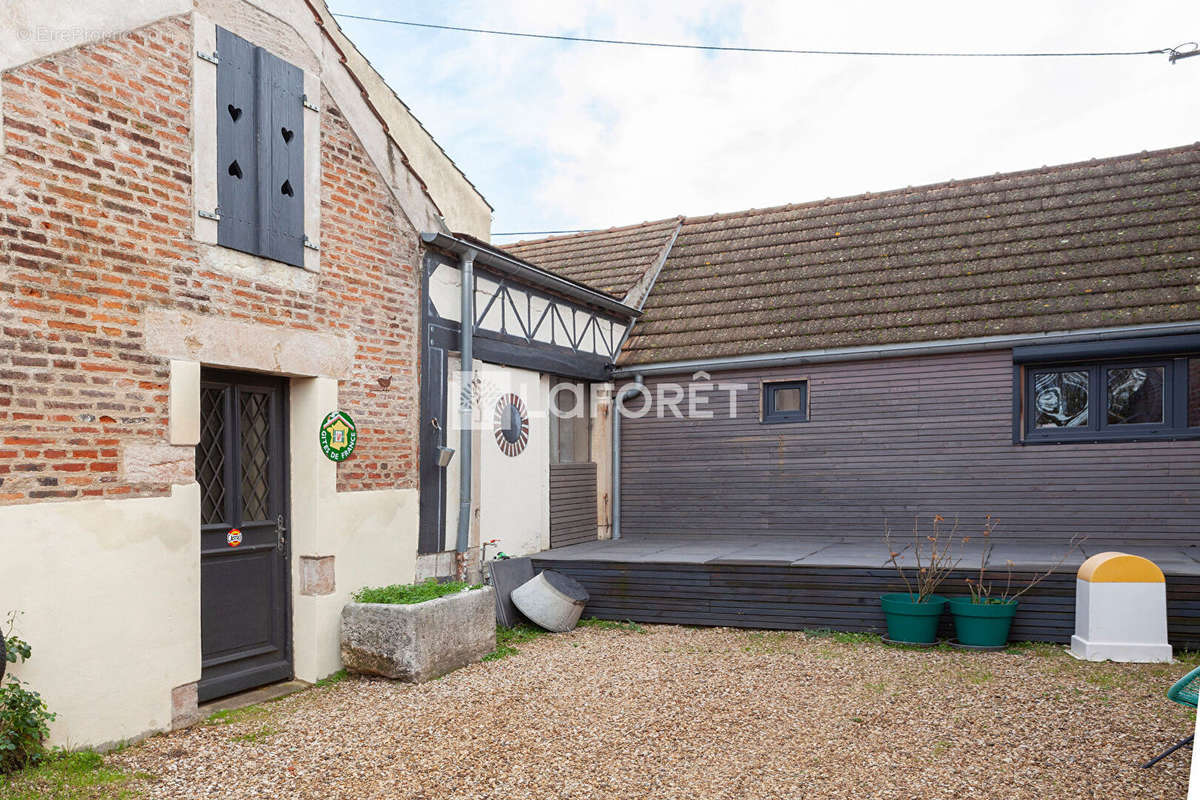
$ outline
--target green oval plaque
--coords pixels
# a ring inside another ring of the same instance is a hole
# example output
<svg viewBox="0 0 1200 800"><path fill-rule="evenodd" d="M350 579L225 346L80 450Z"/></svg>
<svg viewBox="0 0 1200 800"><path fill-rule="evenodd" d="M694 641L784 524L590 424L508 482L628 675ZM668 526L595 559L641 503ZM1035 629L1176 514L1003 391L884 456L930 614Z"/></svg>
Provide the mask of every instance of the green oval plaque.
<svg viewBox="0 0 1200 800"><path fill-rule="evenodd" d="M322 451L327 458L336 462L341 462L348 458L356 447L357 435L355 424L349 415L341 411L334 411L327 415L320 424L319 440Z"/></svg>

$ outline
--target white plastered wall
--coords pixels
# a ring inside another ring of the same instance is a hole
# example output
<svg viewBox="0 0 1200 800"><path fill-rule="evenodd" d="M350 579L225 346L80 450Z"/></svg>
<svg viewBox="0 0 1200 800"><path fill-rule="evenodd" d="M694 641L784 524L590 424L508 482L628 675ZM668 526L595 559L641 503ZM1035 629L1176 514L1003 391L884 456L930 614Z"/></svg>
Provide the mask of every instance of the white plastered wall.
<svg viewBox="0 0 1200 800"><path fill-rule="evenodd" d="M540 373L484 363L478 369L487 393L481 413L482 424L476 434L479 441L480 505L479 537L482 542L498 538L497 549L513 556L526 555L549 548L549 428L547 412L549 399L549 377ZM492 390L517 394L526 403L529 419L529 441L518 456L507 456L496 443L493 431L493 415L496 398ZM489 557L497 551L489 550Z"/></svg>
<svg viewBox="0 0 1200 800"><path fill-rule="evenodd" d="M292 378L290 394L290 426L292 511L291 534L294 666L297 679L313 681L340 670L340 614L351 593L367 585L406 583L414 581L417 539L418 497L416 488L359 492L336 492L336 465L324 457L319 447L317 433L321 419L338 406L337 381L330 378ZM331 595L312 596L300 595L300 556L334 556L335 588Z"/></svg>
<svg viewBox="0 0 1200 800"><path fill-rule="evenodd" d="M0 508L0 611L21 610L16 632L33 646L32 658L12 670L40 694L58 718L51 725L51 744L69 746L103 746L171 727L173 689L200 678L199 486L193 482L174 486L169 497L28 504Z"/></svg>

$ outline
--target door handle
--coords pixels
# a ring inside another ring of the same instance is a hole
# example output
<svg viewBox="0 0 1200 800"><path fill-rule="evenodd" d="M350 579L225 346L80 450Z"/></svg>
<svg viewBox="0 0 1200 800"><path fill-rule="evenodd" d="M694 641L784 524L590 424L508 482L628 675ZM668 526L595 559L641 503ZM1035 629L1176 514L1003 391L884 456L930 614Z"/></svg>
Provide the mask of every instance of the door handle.
<svg viewBox="0 0 1200 800"><path fill-rule="evenodd" d="M286 543L286 531L287 529L282 514L278 514L276 522L277 548L282 551L285 547Z"/></svg>

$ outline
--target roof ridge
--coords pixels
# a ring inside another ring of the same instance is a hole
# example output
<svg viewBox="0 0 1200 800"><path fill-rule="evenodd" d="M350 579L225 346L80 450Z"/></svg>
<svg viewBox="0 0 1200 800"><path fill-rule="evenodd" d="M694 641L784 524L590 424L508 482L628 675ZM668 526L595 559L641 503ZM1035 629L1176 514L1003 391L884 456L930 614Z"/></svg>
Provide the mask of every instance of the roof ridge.
<svg viewBox="0 0 1200 800"><path fill-rule="evenodd" d="M1200 141L1176 147L1083 160L1008 172L1001 172L958 179L953 179L876 191L867 191L849 195L827 197L823 199L729 212L717 212L701 216L686 216L685 224L696 224L745 216L760 215L798 209L848 203L852 201L914 193L929 192L938 189L976 185L990 181L1062 172L1085 166L1099 166L1136 160L1141 158L1165 156L1194 151L1200 152Z"/></svg>
<svg viewBox="0 0 1200 800"><path fill-rule="evenodd" d="M657 220L650 220L628 225L616 226L605 229L598 229L545 237L537 239L531 239L505 243L499 246L503 248L575 240L585 237L618 232L633 231L654 226L664 225L686 219L682 214L671 217L664 218Z"/></svg>

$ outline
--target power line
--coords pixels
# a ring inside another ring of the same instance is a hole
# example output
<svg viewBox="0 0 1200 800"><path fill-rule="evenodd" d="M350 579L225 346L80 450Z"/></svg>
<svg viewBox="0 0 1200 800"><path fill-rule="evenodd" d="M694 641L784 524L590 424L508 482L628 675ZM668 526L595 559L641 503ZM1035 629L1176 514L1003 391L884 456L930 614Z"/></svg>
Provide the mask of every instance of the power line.
<svg viewBox="0 0 1200 800"><path fill-rule="evenodd" d="M1052 58L1169 55L1171 62L1194 55L1200 55L1200 50L1193 41L1173 48L1127 51L1066 52L930 52L908 51L830 50L726 46L614 39L509 31L446 25L341 13L333 13L333 17L420 28L532 39L613 45L721 52L809 55L888 57L992 58Z"/></svg>

